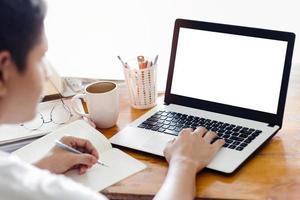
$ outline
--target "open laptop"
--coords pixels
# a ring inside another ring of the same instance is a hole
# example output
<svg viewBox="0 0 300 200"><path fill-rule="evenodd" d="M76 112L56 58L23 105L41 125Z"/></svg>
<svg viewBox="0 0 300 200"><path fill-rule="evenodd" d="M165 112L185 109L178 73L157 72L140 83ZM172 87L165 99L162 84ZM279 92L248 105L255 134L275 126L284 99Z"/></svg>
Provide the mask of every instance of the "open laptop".
<svg viewBox="0 0 300 200"><path fill-rule="evenodd" d="M109 140L114 144L127 147L157 155L163 155L163 150L167 142L177 136L182 129L188 127L195 128L201 125L217 133L220 138L224 138L226 143L208 166L208 168L226 173L231 173L235 170L252 154L278 131L282 125L285 104L295 38L294 33L212 23L177 19L175 24L164 105L158 105L136 120Z"/></svg>

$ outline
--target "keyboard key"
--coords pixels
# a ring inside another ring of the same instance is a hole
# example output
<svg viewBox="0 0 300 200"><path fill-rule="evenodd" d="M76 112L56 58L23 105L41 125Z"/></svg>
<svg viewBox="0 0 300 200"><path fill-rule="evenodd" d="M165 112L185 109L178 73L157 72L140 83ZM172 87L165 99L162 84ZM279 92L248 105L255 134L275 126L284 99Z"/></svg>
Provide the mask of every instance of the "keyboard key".
<svg viewBox="0 0 300 200"><path fill-rule="evenodd" d="M173 135L176 135L177 137L178 133L179 132L172 130L168 130L170 129L164 131L164 133L165 133Z"/></svg>
<svg viewBox="0 0 300 200"><path fill-rule="evenodd" d="M257 137L252 135L248 137L248 139L253 140Z"/></svg>
<svg viewBox="0 0 300 200"><path fill-rule="evenodd" d="M241 147L245 147L249 144L247 143L241 143L240 145Z"/></svg>
<svg viewBox="0 0 300 200"><path fill-rule="evenodd" d="M191 125L193 123L191 121L187 121L186 123L187 125Z"/></svg>
<svg viewBox="0 0 300 200"><path fill-rule="evenodd" d="M248 131L248 128L247 127L243 127L242 130Z"/></svg>
<svg viewBox="0 0 300 200"><path fill-rule="evenodd" d="M225 129L227 127L224 123L223 125L222 125L218 128Z"/></svg>
<svg viewBox="0 0 300 200"><path fill-rule="evenodd" d="M238 140L238 137L234 136L232 136L228 139L235 140L235 141Z"/></svg>
<svg viewBox="0 0 300 200"><path fill-rule="evenodd" d="M147 129L151 129L155 126L149 125L148 125L144 128Z"/></svg>
<svg viewBox="0 0 300 200"><path fill-rule="evenodd" d="M259 135L259 133L254 133L256 132L252 133L251 135L255 136L255 137Z"/></svg>
<svg viewBox="0 0 300 200"><path fill-rule="evenodd" d="M236 141L240 141L240 142L244 140L244 138L237 137L235 136L230 136L232 137L228 138Z"/></svg>
<svg viewBox="0 0 300 200"><path fill-rule="evenodd" d="M250 144L252 140L248 139L247 138L244 142L249 144L249 142Z"/></svg>
<svg viewBox="0 0 300 200"><path fill-rule="evenodd" d="M164 121L165 126L166 125L168 125L172 122L168 121Z"/></svg>
<svg viewBox="0 0 300 200"><path fill-rule="evenodd" d="M259 134L263 132L260 130L257 130L254 132Z"/></svg>
<svg viewBox="0 0 300 200"><path fill-rule="evenodd" d="M159 120L156 118L152 118L152 117L146 120L152 122L157 122Z"/></svg>
<svg viewBox="0 0 300 200"><path fill-rule="evenodd" d="M226 130L230 131L234 128L229 126L225 128L227 129Z"/></svg>
<svg viewBox="0 0 300 200"><path fill-rule="evenodd" d="M183 129L181 127L177 127L176 126L175 131L179 132Z"/></svg>
<svg viewBox="0 0 300 200"><path fill-rule="evenodd" d="M199 124L194 122L190 125L195 126L197 127L198 125Z"/></svg>
<svg viewBox="0 0 300 200"><path fill-rule="evenodd" d="M169 113L167 116L172 118L174 115L174 113Z"/></svg>
<svg viewBox="0 0 300 200"><path fill-rule="evenodd" d="M230 135L234 132L231 131L228 131L228 130L224 133Z"/></svg>
<svg viewBox="0 0 300 200"><path fill-rule="evenodd" d="M245 134L249 134L252 133L247 130L243 129L239 132Z"/></svg>
<svg viewBox="0 0 300 200"><path fill-rule="evenodd" d="M146 126L146 124L142 124L144 123L141 124L137 127L141 128L145 128Z"/></svg>
<svg viewBox="0 0 300 200"><path fill-rule="evenodd" d="M224 135L221 133L217 133L218 136L221 137Z"/></svg>
<svg viewBox="0 0 300 200"><path fill-rule="evenodd" d="M230 135L224 135L221 137L226 138L233 139L229 137L231 136Z"/></svg>
<svg viewBox="0 0 300 200"><path fill-rule="evenodd" d="M162 128L167 129L169 128L169 125L166 125L162 126Z"/></svg>
<svg viewBox="0 0 300 200"><path fill-rule="evenodd" d="M164 125L163 123L157 123L156 126L160 127Z"/></svg>
<svg viewBox="0 0 300 200"><path fill-rule="evenodd" d="M230 144L234 141L230 139L229 139L225 139L225 142L229 144Z"/></svg>
<svg viewBox="0 0 300 200"><path fill-rule="evenodd" d="M180 120L178 119L174 118L173 117L172 122L176 123Z"/></svg>
<svg viewBox="0 0 300 200"><path fill-rule="evenodd" d="M214 132L218 131L218 127L217 129L216 127L211 130Z"/></svg>
<svg viewBox="0 0 300 200"><path fill-rule="evenodd" d="M245 148L242 147L240 146L236 148L236 150L241 151Z"/></svg>
<svg viewBox="0 0 300 200"><path fill-rule="evenodd" d="M238 132L234 132L230 135L237 136L240 134Z"/></svg>
<svg viewBox="0 0 300 200"><path fill-rule="evenodd" d="M156 126L154 126L151 130L156 131L161 127Z"/></svg>
<svg viewBox="0 0 300 200"><path fill-rule="evenodd" d="M157 124L157 122L150 121L148 124L148 125L152 125L153 126Z"/></svg>
<svg viewBox="0 0 300 200"><path fill-rule="evenodd" d="M164 120L161 120L161 119L156 122L160 123L164 123Z"/></svg>
<svg viewBox="0 0 300 200"><path fill-rule="evenodd" d="M158 130L159 132L163 132L167 129L161 128L159 128Z"/></svg>
<svg viewBox="0 0 300 200"><path fill-rule="evenodd" d="M184 124L186 122L184 120L180 120L176 123L180 124Z"/></svg>
<svg viewBox="0 0 300 200"><path fill-rule="evenodd" d="M242 134L238 137L247 138L249 136L245 134Z"/></svg>
<svg viewBox="0 0 300 200"><path fill-rule="evenodd" d="M232 144L235 145L239 145L241 143L238 141L236 141Z"/></svg>
<svg viewBox="0 0 300 200"><path fill-rule="evenodd" d="M237 147L234 145L230 145L229 148L231 149L235 149Z"/></svg>
<svg viewBox="0 0 300 200"><path fill-rule="evenodd" d="M235 128L231 131L237 132L241 129Z"/></svg>
<svg viewBox="0 0 300 200"><path fill-rule="evenodd" d="M226 143L222 146L224 147L228 147L230 145Z"/></svg>
<svg viewBox="0 0 300 200"><path fill-rule="evenodd" d="M172 126L176 126L176 123L175 122L171 122L170 125Z"/></svg>
<svg viewBox="0 0 300 200"><path fill-rule="evenodd" d="M223 129L219 129L218 131L219 133L223 133L227 130Z"/></svg>
<svg viewBox="0 0 300 200"><path fill-rule="evenodd" d="M169 126L168 130L174 130L175 128L175 126Z"/></svg>

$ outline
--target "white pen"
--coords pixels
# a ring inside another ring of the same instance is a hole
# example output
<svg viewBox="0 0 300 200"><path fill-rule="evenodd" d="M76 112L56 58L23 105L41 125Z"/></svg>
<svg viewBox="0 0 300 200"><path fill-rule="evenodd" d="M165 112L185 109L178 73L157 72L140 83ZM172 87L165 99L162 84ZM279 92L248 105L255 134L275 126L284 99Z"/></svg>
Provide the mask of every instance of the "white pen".
<svg viewBox="0 0 300 200"><path fill-rule="evenodd" d="M78 151L78 150L71 147L57 140L56 139L55 145L60 148L73 153L78 154L83 154L82 152ZM97 163L103 166L109 167L108 166L98 160L97 159Z"/></svg>

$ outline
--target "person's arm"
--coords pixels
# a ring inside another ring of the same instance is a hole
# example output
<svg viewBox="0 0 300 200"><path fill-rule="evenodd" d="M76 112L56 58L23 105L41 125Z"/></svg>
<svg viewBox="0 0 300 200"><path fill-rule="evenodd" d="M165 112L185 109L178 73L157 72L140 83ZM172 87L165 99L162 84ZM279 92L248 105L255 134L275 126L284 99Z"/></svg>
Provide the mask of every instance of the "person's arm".
<svg viewBox="0 0 300 200"><path fill-rule="evenodd" d="M200 127L202 128L197 128L193 133L192 129L184 129L180 134L176 140L170 141L165 149L164 153L165 157L169 164L168 174L160 190L157 194L154 199L156 200L165 199L183 199L188 200L194 199L195 193L195 184L196 174L206 166L207 166L214 156L218 151L224 144L224 140L219 139L212 143L217 136L215 132L208 131L204 128Z"/></svg>
<svg viewBox="0 0 300 200"><path fill-rule="evenodd" d="M67 172L68 170L77 168L79 170L79 174L83 174L96 163L99 158L97 151L93 145L87 140L75 137L66 136L61 139L61 142L78 150L84 153L82 154L75 154L55 146L49 152L46 156L34 164L35 166L39 168L48 170L53 173L57 174L61 174Z"/></svg>

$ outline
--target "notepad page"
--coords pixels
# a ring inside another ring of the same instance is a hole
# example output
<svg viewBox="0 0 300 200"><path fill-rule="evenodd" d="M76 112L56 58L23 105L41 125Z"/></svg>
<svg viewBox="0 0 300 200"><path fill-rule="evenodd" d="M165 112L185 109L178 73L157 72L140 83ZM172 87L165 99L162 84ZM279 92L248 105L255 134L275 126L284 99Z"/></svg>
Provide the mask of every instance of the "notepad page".
<svg viewBox="0 0 300 200"><path fill-rule="evenodd" d="M33 163L39 160L47 154L51 148L55 145L55 141L60 139L64 136L72 136L87 139L94 145L98 152L100 154L112 148L112 146L106 137L98 131L82 120L77 120L45 136L22 148L12 153L20 158L24 161L29 163Z"/></svg>
<svg viewBox="0 0 300 200"><path fill-rule="evenodd" d="M69 171L66 175L75 181L80 183L96 191L100 191L111 185L112 185L127 177L136 173L146 168L146 165L139 161L133 158L127 154L115 148L113 148L105 152L100 155L101 161L107 165L108 167L100 165L95 165L90 169L88 171L85 175L79 175L77 171Z"/></svg>
<svg viewBox="0 0 300 200"><path fill-rule="evenodd" d="M84 121L82 120L78 120L60 129L55 131L12 153L17 156L22 160L29 163L33 163L39 160L47 154L50 149L54 146L56 140L66 135L68 135L88 139L95 147L99 153L101 162L105 163L106 166L96 164L83 175L79 175L77 170L73 170L65 174L75 181L80 183L96 191L100 191L109 186L120 181L121 180L146 168L146 165L123 152L115 148L112 148L112 146L106 137L99 132Z"/></svg>

